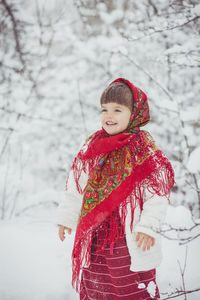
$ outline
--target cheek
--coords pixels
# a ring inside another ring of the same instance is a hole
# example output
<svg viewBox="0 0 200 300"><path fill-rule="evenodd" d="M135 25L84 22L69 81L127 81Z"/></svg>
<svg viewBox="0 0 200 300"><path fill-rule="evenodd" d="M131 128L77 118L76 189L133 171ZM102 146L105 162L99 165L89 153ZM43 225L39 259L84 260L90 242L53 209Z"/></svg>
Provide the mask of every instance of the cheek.
<svg viewBox="0 0 200 300"><path fill-rule="evenodd" d="M126 126L126 124L128 124L127 118L124 116L123 116L120 121L120 122L122 126Z"/></svg>
<svg viewBox="0 0 200 300"><path fill-rule="evenodd" d="M128 126L131 120L131 116L130 115L127 121L127 126Z"/></svg>
<svg viewBox="0 0 200 300"><path fill-rule="evenodd" d="M104 115L101 115L101 123L103 124L105 119Z"/></svg>
<svg viewBox="0 0 200 300"><path fill-rule="evenodd" d="M131 120L131 113L130 113L129 114L128 113L126 117L126 121L127 127L128 125Z"/></svg>
<svg viewBox="0 0 200 300"><path fill-rule="evenodd" d="M125 130L128 126L129 122L125 121L127 122L124 122L124 126L123 126Z"/></svg>
<svg viewBox="0 0 200 300"><path fill-rule="evenodd" d="M130 118L129 116L125 116L127 117L123 118L122 123L121 123L123 128L126 129L127 128L129 124Z"/></svg>

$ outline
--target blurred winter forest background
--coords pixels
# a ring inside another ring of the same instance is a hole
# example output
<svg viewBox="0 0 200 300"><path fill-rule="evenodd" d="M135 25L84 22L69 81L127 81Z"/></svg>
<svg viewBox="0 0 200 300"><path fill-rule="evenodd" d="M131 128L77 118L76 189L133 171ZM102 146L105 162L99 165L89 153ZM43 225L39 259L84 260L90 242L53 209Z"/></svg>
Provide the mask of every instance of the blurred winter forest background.
<svg viewBox="0 0 200 300"><path fill-rule="evenodd" d="M141 88L148 96L152 121L144 129L149 130L158 144L164 151L175 169L176 183L171 196L171 202L174 206L183 205L190 210L194 218L199 218L200 214L200 86L199 81L200 71L199 44L200 22L200 5L198 0L139 0L111 0L107 1L95 0L56 0L33 0L0 0L0 156L1 170L0 201L0 214L2 221L38 213L38 207L45 212L56 208L59 201L57 193L65 188L65 181L74 156L87 136L100 127L100 96L106 86L117 77L125 77Z"/></svg>
<svg viewBox="0 0 200 300"><path fill-rule="evenodd" d="M148 94L151 112L151 124L147 127L171 161L176 173L176 185L173 191L173 203L187 205L195 216L199 216L200 212L199 170L200 144L199 68L200 62L199 56L200 6L198 0L178 1L147 0L137 1L92 1L86 0L78 1L50 0L52 1L1 0L0 5L0 83L0 121L1 146L0 150L1 168L1 219L24 214L35 205L56 205L55 200L49 198L51 191L64 188L65 179L74 155L87 136L100 127L99 117L100 113L99 98L104 88L117 77L127 77Z"/></svg>

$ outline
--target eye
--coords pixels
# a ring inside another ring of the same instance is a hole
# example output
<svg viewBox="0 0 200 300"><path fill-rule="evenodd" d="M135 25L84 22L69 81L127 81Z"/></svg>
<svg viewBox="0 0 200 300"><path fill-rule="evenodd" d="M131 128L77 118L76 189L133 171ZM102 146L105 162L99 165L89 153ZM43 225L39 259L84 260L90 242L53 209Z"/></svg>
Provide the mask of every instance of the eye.
<svg viewBox="0 0 200 300"><path fill-rule="evenodd" d="M101 111L102 113L108 111L106 109L102 109Z"/></svg>
<svg viewBox="0 0 200 300"><path fill-rule="evenodd" d="M121 110L119 109L115 109L115 112L121 112Z"/></svg>

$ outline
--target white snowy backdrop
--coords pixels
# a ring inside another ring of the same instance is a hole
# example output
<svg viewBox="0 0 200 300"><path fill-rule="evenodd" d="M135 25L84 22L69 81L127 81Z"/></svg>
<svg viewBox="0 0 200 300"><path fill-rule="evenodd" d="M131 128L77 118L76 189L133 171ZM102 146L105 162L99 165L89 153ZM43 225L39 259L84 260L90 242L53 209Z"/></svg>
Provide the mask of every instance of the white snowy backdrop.
<svg viewBox="0 0 200 300"><path fill-rule="evenodd" d="M79 147L87 136L100 127L100 115L99 98L104 88L117 77L125 77L145 91L148 97L151 111L151 123L146 126L170 160L175 170L176 184L173 190L165 225L162 230L164 257L163 262L157 273L162 299L200 299L199 251L200 243L200 106L199 65L200 4L198 0L155 0L125 1L76 0L72 1L58 0L26 1L0 0L0 179L0 299L5 300L19 299L24 300L49 300L79 299L71 287L71 268L70 253L73 241L73 234L62 243L58 240L57 227L54 221L55 211L65 186L65 181L73 158Z"/></svg>

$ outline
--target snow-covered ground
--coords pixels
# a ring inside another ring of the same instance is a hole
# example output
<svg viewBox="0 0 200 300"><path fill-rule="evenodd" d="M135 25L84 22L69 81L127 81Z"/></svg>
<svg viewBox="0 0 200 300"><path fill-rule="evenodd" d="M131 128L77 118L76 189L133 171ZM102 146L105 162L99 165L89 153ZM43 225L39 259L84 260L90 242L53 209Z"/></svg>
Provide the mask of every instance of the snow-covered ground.
<svg viewBox="0 0 200 300"><path fill-rule="evenodd" d="M58 230L57 225L53 223L55 208L46 212L34 212L33 216L22 217L8 221L1 221L0 225L0 238L1 242L0 251L0 300L75 300L80 298L78 296L71 287L71 263L70 256L72 248L74 235L68 236L63 243L60 241L57 234ZM162 264L157 270L157 279L161 293L169 293L178 289L182 289L183 284L180 269L184 269L186 248L187 245L187 259L184 277L186 290L191 290L199 287L200 277L199 273L200 267L199 253L200 245L200 238L195 239L185 245L179 245L179 242L163 238L163 252L164 256ZM193 224L191 218L190 212L182 206L175 207L169 206L166 222L174 226L181 228L189 227ZM187 300L200 300L199 292L193 293L187 295ZM167 294L161 294L163 299L168 297ZM174 299L185 299L182 295ZM178 237L176 233L173 237Z"/></svg>

